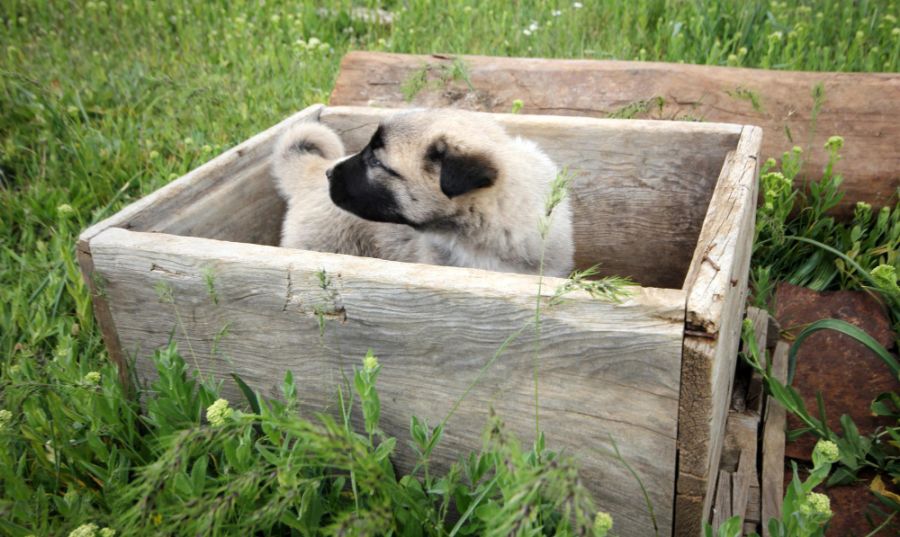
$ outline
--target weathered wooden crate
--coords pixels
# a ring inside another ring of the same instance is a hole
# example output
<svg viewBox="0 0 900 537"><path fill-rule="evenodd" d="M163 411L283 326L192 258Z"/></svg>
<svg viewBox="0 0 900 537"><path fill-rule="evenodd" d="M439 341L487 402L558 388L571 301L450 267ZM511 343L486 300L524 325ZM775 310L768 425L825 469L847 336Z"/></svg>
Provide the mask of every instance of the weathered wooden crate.
<svg viewBox="0 0 900 537"><path fill-rule="evenodd" d="M654 531L638 484L623 465L609 456L612 440L640 476L651 498L662 535L674 532L674 517L694 516L695 528L709 498L711 468L717 470L745 296L753 222L760 130L756 127L722 124L605 120L571 117L495 115L510 132L536 140L559 163L577 174L572 193L579 267L600 263L604 273L631 276L644 286L621 305L574 293L562 305L544 307L540 361L540 422L551 448L578 455L585 479L602 508L612 512L620 535L650 536ZM147 356L174 336L186 357L206 374L222 377L233 371L265 395L275 396L285 370L292 370L300 385L300 398L309 410L333 408L340 379L371 347L384 366L379 382L384 430L405 439L411 414L438 424L502 343L533 317L538 277L467 269L409 264L275 247L284 209L267 171L274 140L286 125L297 120L318 120L338 130L350 152L362 148L386 109L311 106L87 230L79 237L78 254L110 355L120 365L133 356L139 377L153 374ZM454 460L465 450L478 449L489 407L493 406L513 432L529 443L534 431L533 333L527 329L485 373L450 420L435 456L439 465ZM547 277L541 294L548 296L564 281ZM412 454L403 446L394 461L408 469ZM174 304L157 296L160 284L171 290Z"/></svg>

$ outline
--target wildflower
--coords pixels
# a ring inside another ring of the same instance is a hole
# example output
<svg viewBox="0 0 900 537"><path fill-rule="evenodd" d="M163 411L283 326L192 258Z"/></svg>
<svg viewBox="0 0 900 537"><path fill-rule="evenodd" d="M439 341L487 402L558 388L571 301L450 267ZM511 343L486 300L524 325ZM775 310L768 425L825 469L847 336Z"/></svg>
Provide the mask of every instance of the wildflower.
<svg viewBox="0 0 900 537"><path fill-rule="evenodd" d="M98 529L96 525L92 523L88 523L80 526L71 532L69 533L69 537L95 537Z"/></svg>
<svg viewBox="0 0 900 537"><path fill-rule="evenodd" d="M602 511L595 514L594 527L593 529L595 537L605 537L612 528L613 526L613 520L610 514Z"/></svg>
<svg viewBox="0 0 900 537"><path fill-rule="evenodd" d="M738 62L738 56L735 54L729 54L728 58L727 59L727 63L730 65L737 64Z"/></svg>
<svg viewBox="0 0 900 537"><path fill-rule="evenodd" d="M57 215L60 217L65 218L75 214L75 211L71 205L67 204L62 204L57 207Z"/></svg>
<svg viewBox="0 0 900 537"><path fill-rule="evenodd" d="M209 153L212 151L212 147L208 144L205 144L202 148L202 152L205 153Z"/></svg>
<svg viewBox="0 0 900 537"><path fill-rule="evenodd" d="M833 463L838 461L840 457L840 452L838 446L833 442L826 440L819 440L815 446L813 453L813 458L814 462L819 459L827 463Z"/></svg>
<svg viewBox="0 0 900 537"><path fill-rule="evenodd" d="M557 17L561 16L562 13L561 10L553 10L551 14L553 15L551 16Z"/></svg>
<svg viewBox="0 0 900 537"><path fill-rule="evenodd" d="M79 111L78 107L74 106L75 105L71 105L67 107L67 113L72 116L77 116Z"/></svg>
<svg viewBox="0 0 900 537"><path fill-rule="evenodd" d="M856 39L861 40L865 37L865 35L863 31L860 30L856 32Z"/></svg>
<svg viewBox="0 0 900 537"><path fill-rule="evenodd" d="M91 371L84 376L83 381L86 384L92 385L96 385L100 383L101 377L101 373L95 371Z"/></svg>
<svg viewBox="0 0 900 537"><path fill-rule="evenodd" d="M774 32L768 36L769 41L773 42L776 41L780 41L783 37L783 33L780 31L776 31Z"/></svg>
<svg viewBox="0 0 900 537"><path fill-rule="evenodd" d="M584 5L580 2L574 2L573 4L573 8L577 9L581 9L583 6Z"/></svg>
<svg viewBox="0 0 900 537"><path fill-rule="evenodd" d="M189 146L193 144L194 142L194 140L190 137L185 137L183 141L184 145Z"/></svg>
<svg viewBox="0 0 900 537"><path fill-rule="evenodd" d="M539 26L537 22L535 21L531 21L531 22L528 29L534 32L539 29Z"/></svg>
<svg viewBox="0 0 900 537"><path fill-rule="evenodd" d="M159 152L155 150L151 150L148 156L151 160L154 159L158 158L160 156Z"/></svg>
<svg viewBox="0 0 900 537"><path fill-rule="evenodd" d="M830 519L833 513L832 513L830 505L830 499L825 495L820 493L812 492L800 506L800 512L806 516L819 518Z"/></svg>
<svg viewBox="0 0 900 537"><path fill-rule="evenodd" d="M316 47L321 44L321 42L318 38L314 37L312 37L308 40L307 44L308 48L312 48Z"/></svg>
<svg viewBox="0 0 900 537"><path fill-rule="evenodd" d="M233 409L229 408L229 404L227 400L223 399L219 399L207 408L207 419L209 423L215 426L219 426L224 424L226 420L230 418L233 414Z"/></svg>
<svg viewBox="0 0 900 537"><path fill-rule="evenodd" d="M895 27L894 29L893 27L891 34L896 37L896 36L900 36L900 27Z"/></svg>
<svg viewBox="0 0 900 537"><path fill-rule="evenodd" d="M10 410L4 409L0 409L0 431L4 430L9 423L12 419L12 414Z"/></svg>
<svg viewBox="0 0 900 537"><path fill-rule="evenodd" d="M473 8L472 7L467 5L467 6L464 7L463 10L465 13L469 13L471 12Z"/></svg>
<svg viewBox="0 0 900 537"><path fill-rule="evenodd" d="M512 113L518 113L524 106L524 102L520 99L515 99L512 104Z"/></svg>
<svg viewBox="0 0 900 537"><path fill-rule="evenodd" d="M372 371L376 369L379 365L377 358L370 352L364 357L363 364L364 370L368 371Z"/></svg>
<svg viewBox="0 0 900 537"><path fill-rule="evenodd" d="M533 33L528 29L524 29L523 32L524 35L529 36Z"/></svg>
<svg viewBox="0 0 900 537"><path fill-rule="evenodd" d="M841 149L843 145L844 139L840 136L832 136L826 141L825 148L828 150L832 150L836 151Z"/></svg>
<svg viewBox="0 0 900 537"><path fill-rule="evenodd" d="M99 537L115 537L116 533L116 530L109 528L102 528L99 533Z"/></svg>
<svg viewBox="0 0 900 537"><path fill-rule="evenodd" d="M280 16L277 14L273 14L270 18L271 22L274 23L278 23L280 20Z"/></svg>

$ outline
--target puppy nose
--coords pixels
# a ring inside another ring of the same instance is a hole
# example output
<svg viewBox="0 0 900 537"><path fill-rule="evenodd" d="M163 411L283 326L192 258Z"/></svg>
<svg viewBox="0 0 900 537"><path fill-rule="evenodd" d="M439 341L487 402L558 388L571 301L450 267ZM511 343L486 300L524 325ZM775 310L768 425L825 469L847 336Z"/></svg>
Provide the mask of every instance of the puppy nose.
<svg viewBox="0 0 900 537"><path fill-rule="evenodd" d="M333 168L327 168L325 172L326 177L330 180L332 178L333 172Z"/></svg>

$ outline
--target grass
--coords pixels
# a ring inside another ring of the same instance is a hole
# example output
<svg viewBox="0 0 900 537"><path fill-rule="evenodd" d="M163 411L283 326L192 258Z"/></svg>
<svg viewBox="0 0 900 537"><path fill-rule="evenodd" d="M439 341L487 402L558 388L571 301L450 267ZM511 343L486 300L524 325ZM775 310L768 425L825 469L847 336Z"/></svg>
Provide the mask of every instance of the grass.
<svg viewBox="0 0 900 537"><path fill-rule="evenodd" d="M343 54L351 49L607 59L654 60L781 69L896 72L900 66L900 34L897 3L886 1L801 2L586 1L579 10L570 3L519 2L514 11L504 2L368 2L395 14L391 26L351 19L348 2L335 2L333 11L322 13L310 3L293 4L252 0L229 2L59 2L7 0L0 5L0 351L0 407L14 411L13 423L30 427L29 456L3 463L24 467L39 464L35 454L49 453L46 441L71 440L59 435L92 430L102 422L66 410L65 403L82 397L84 408L105 404L97 412L122 413L121 438L134 438L141 426L127 415L138 411L126 401L109 398L94 404L84 380L91 371L113 378L74 257L73 244L78 231L306 105L327 100ZM112 509L93 497L68 498L58 457L54 465L29 508L40 534L62 534L72 529L78 513L88 505L102 513ZM105 449L79 432L80 449ZM0 518L9 517L11 506L0 496ZM124 440L116 450L143 449Z"/></svg>

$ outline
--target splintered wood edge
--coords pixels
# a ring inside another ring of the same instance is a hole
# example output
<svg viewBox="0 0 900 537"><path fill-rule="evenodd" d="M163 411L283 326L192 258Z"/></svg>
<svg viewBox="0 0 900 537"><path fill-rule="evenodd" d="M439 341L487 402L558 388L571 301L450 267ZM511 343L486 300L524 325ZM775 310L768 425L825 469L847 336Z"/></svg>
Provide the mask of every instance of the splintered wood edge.
<svg viewBox="0 0 900 537"><path fill-rule="evenodd" d="M109 306L102 289L102 284L95 279L93 260L90 250L89 240L77 240L76 255L83 278L91 294L92 307L95 319L100 329L101 335L110 358L117 367L120 381L124 386L129 387L129 374L127 364Z"/></svg>
<svg viewBox="0 0 900 537"><path fill-rule="evenodd" d="M677 470L675 535L697 535L710 514L729 403L747 291L749 265L757 191L757 171L763 130L754 126L743 126L737 148L728 154L711 200L684 287L688 294L686 306L686 326L682 362L682 377L679 416L679 466Z"/></svg>
<svg viewBox="0 0 900 537"><path fill-rule="evenodd" d="M127 227L130 220L153 211L164 204L175 199L188 190L212 188L221 177L239 164L246 155L257 149L271 144L287 126L297 121L312 119L317 121L325 105L315 104L302 110L264 131L231 148L192 171L150 194L128 205L113 215L85 229L79 236L79 240L87 242L104 230L114 227Z"/></svg>

